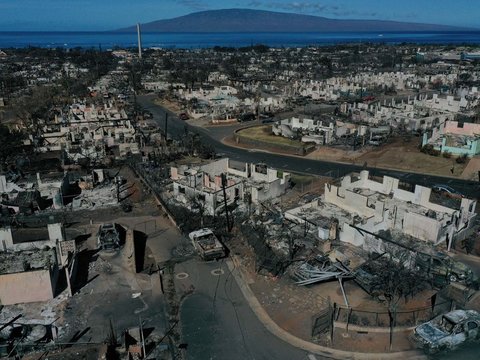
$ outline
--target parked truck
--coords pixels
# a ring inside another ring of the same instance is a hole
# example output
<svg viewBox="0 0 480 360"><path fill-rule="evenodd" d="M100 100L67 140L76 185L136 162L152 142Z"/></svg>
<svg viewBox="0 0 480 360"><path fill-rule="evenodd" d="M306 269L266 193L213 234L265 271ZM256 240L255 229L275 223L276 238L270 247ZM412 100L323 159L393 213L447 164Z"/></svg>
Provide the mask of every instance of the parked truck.
<svg viewBox="0 0 480 360"><path fill-rule="evenodd" d="M204 260L209 260L221 258L226 255L225 248L213 232L213 231L207 228L206 228L190 232L189 237L194 247L200 256Z"/></svg>

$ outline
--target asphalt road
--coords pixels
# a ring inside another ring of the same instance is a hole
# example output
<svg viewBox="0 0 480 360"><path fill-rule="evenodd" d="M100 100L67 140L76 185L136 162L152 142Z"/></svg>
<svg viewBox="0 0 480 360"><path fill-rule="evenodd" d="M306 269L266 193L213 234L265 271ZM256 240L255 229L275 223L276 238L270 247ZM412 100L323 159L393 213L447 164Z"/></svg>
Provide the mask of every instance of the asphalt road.
<svg viewBox="0 0 480 360"><path fill-rule="evenodd" d="M385 169L360 166L356 165L309 159L270 153L258 150L249 150L227 146L221 142L222 138L231 134L233 130L241 126L210 128L202 128L192 126L179 119L176 115L153 103L154 95L143 95L137 97L138 103L146 110L150 111L153 115L154 119L163 131L165 127L165 115L168 111L168 122L167 131L171 139L179 139L185 134L185 130L196 133L205 141L214 146L217 152L235 160L249 162L263 162L274 168L294 172L298 172L331 177L340 177L352 172L367 169L372 175L381 176L388 175L409 183L430 186L437 184L446 184L461 192L468 197L480 198L480 182L470 181L460 179Z"/></svg>
<svg viewBox="0 0 480 360"><path fill-rule="evenodd" d="M258 319L249 306L224 261L203 262L199 260L192 260L185 263L177 265L175 269L177 291L194 287L194 292L183 301L180 309L182 329L182 342L187 344L186 359L193 360L254 360L309 360L321 360L321 356L310 354L282 341L268 331Z"/></svg>
<svg viewBox="0 0 480 360"><path fill-rule="evenodd" d="M203 262L193 260L177 265L175 269L177 291L194 289L193 293L185 298L181 305L182 343L187 344L187 360L211 360L216 359L243 360L247 359L264 360L274 359L283 360L321 360L320 356L307 353L284 342L271 334L258 319L248 305L226 265L222 262ZM175 114L168 112L168 134L171 139L180 139L186 130L199 134L203 140L213 145L218 153L239 161L264 162L273 167L290 171L335 177L363 169L363 167L347 164L313 160L230 147L221 143L221 139L231 134L234 129L245 126L240 125L210 129L194 127L177 118ZM480 183L470 181L384 169L366 167L375 175L387 175L399 178L407 182L429 186L437 183L448 184L469 196L478 197L480 193ZM152 103L153 95L137 97L139 104L154 115L155 120L162 130L165 128L165 109ZM478 346L472 346L455 353L461 355L465 360L477 358ZM457 358L445 355L444 360Z"/></svg>

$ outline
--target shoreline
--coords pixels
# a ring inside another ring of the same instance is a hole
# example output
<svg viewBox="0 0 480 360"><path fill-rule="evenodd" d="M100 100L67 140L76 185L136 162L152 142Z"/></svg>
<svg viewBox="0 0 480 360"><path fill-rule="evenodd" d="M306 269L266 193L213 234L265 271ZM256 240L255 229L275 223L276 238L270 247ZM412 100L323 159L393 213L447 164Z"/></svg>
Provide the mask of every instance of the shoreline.
<svg viewBox="0 0 480 360"><path fill-rule="evenodd" d="M287 48L316 46L318 47L354 45L370 43L387 46L405 44L409 46L428 45L437 46L466 44L473 46L480 44L480 30L474 29L470 30L450 31L352 31L322 32L189 32L155 32L143 31L143 48L160 48L177 50L182 49L211 49L217 46L235 48L250 47L252 42L265 45L272 48ZM72 49L78 47L85 49L98 48L99 44L106 49L117 47L125 49L136 48L136 32L122 32L113 30L99 31L0 31L4 38L0 45L1 49L15 48L19 49L31 47Z"/></svg>

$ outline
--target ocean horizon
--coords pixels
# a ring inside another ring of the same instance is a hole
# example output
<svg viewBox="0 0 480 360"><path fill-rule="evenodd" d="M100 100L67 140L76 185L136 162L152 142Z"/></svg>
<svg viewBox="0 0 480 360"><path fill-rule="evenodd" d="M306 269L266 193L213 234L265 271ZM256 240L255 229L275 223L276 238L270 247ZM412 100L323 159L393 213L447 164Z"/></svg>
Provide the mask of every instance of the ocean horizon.
<svg viewBox="0 0 480 360"><path fill-rule="evenodd" d="M199 48L210 48L215 46L230 47L243 47L255 44L261 44L273 47L294 47L317 46L356 43L383 43L391 45L403 43L419 44L457 44L480 45L480 31L463 31L459 32L333 32L329 33L321 32L304 32L300 33L278 32L233 33L229 32L221 33L176 33L146 32L142 33L142 43L144 48L192 49ZM0 35L0 48L24 48L29 47L56 48L73 48L77 47L110 49L117 48L129 48L137 46L137 34L120 32L48 32L14 31L8 32L2 31Z"/></svg>

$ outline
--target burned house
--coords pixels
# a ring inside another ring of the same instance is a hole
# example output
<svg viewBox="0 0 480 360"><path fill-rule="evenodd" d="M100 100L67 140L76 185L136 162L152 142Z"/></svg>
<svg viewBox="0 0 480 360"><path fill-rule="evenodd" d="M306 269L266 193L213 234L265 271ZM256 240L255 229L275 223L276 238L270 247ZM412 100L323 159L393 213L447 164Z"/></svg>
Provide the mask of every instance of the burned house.
<svg viewBox="0 0 480 360"><path fill-rule="evenodd" d="M65 231L61 224L51 224L41 228L16 228L6 227L0 228L0 303L4 305L23 303L47 301L56 297L57 285L61 269L64 269L67 276L67 281L69 285L76 271L75 251L75 240L66 241Z"/></svg>
<svg viewBox="0 0 480 360"><path fill-rule="evenodd" d="M68 197L71 191L70 174L66 172L62 173L36 174L36 177L25 177L17 179L9 179L4 175L0 175L0 205L11 210L14 213L31 214L48 208L59 209L63 207L64 203L64 197Z"/></svg>
<svg viewBox="0 0 480 360"><path fill-rule="evenodd" d="M52 248L41 250L28 250L11 253L0 252L0 304L5 305L23 303L47 301L54 298L56 290L56 285L59 273L56 250Z"/></svg>
<svg viewBox="0 0 480 360"><path fill-rule="evenodd" d="M103 169L95 169L90 173L84 174L80 174L75 177L75 182L79 190L79 193L72 197L70 207L71 205L72 210L91 209L118 205L122 191L121 186L122 185L119 177L115 178L109 176L108 172Z"/></svg>
<svg viewBox="0 0 480 360"><path fill-rule="evenodd" d="M6 175L0 175L0 209L2 209L2 214L19 213L23 213L30 214L36 211L44 208L45 204L38 190L34 188L34 184L18 184L8 179Z"/></svg>
<svg viewBox="0 0 480 360"><path fill-rule="evenodd" d="M0 302L5 305L42 301L46 301L54 298L59 272L59 267L62 261L60 254L56 248L57 243L64 239L63 227L59 224L51 224L47 228L35 229L14 229L7 227L0 229Z"/></svg>
<svg viewBox="0 0 480 360"><path fill-rule="evenodd" d="M204 165L191 167L181 166L171 168L171 178L173 182L173 194L175 199L194 209L196 205L203 208L206 213L212 215L222 211L226 202L228 206L235 202L254 205L269 200L274 199L285 193L289 186L290 174L270 168L264 164L257 164L238 162L225 158Z"/></svg>
<svg viewBox="0 0 480 360"><path fill-rule="evenodd" d="M381 231L392 231L401 233L433 246L444 244L449 248L454 240L461 240L470 235L474 224L476 201L471 199L463 198L452 204L432 198L432 189L418 185L413 188L408 188L400 183L398 179L386 176L380 179L370 177L368 171L363 171L359 174L347 175L335 183L325 185L325 195L321 198L300 207L290 210L285 213L286 218L302 224L306 219L312 222L322 218L330 218L338 220L338 228L336 232L336 239L373 251L381 252L382 244L375 237L368 234L368 232L377 234ZM327 221L326 226L318 226L318 238L327 239L329 226ZM367 232L358 231L362 229Z"/></svg>
<svg viewBox="0 0 480 360"><path fill-rule="evenodd" d="M426 131L423 136L422 146L431 145L434 149L439 151L442 153L448 153L457 156L465 156L472 157L480 154L480 124L459 122L455 121L445 121L432 129L431 137Z"/></svg>
<svg viewBox="0 0 480 360"><path fill-rule="evenodd" d="M84 173L66 172L41 174L37 173L36 177L26 177L15 182L7 180L6 175L0 175L0 204L1 214L8 215L17 213L26 214L32 214L47 209L61 209L67 206L73 210L84 208L91 208L107 206L114 206L118 204L121 191L116 179L110 178L104 169L95 169L90 173Z"/></svg>
<svg viewBox="0 0 480 360"><path fill-rule="evenodd" d="M116 158L123 158L130 154L139 154L138 137L133 123L126 113L121 104L108 101L102 104L97 105L79 102L70 106L68 110L60 116L56 116L54 122L44 124L39 135L34 138L33 134L30 139L38 152L61 151L65 160L75 163L100 163L108 156L112 155Z"/></svg>

